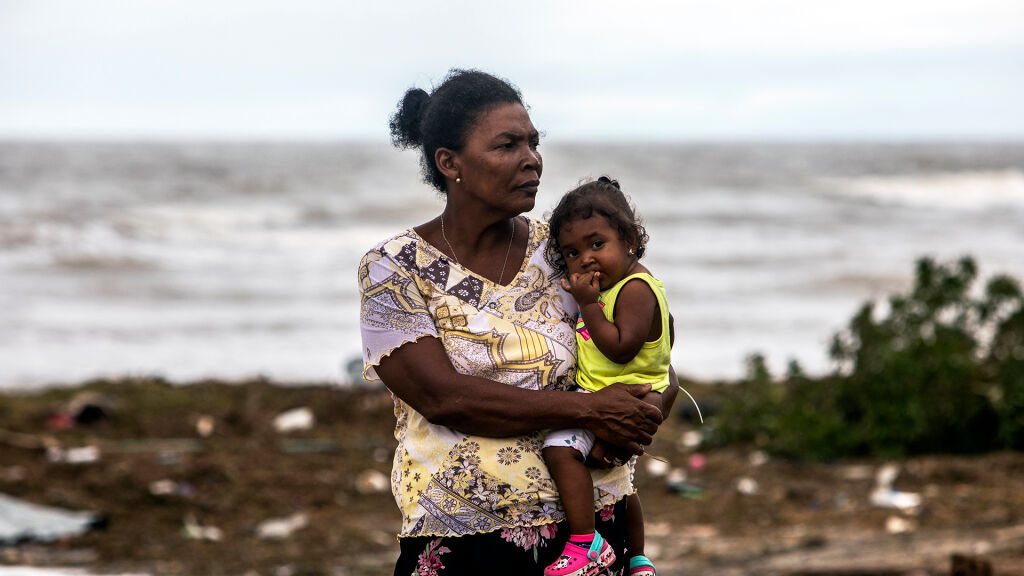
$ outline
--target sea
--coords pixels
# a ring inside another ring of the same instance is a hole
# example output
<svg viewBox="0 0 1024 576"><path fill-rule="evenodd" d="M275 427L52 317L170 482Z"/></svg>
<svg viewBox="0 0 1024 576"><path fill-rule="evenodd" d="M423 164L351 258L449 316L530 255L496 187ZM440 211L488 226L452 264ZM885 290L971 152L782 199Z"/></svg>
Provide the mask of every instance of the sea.
<svg viewBox="0 0 1024 576"><path fill-rule="evenodd" d="M0 141L0 390L67 386L98 377L157 376L179 384L210 378L233 381L262 376L280 384L322 383L343 386L359 382L360 348L356 270L360 257L379 240L436 216L444 199L422 182L417 155L380 142L74 142ZM946 263L973 256L983 278L1005 273L1024 280L1024 142L944 142L542 143L545 166L534 218L543 218L561 195L583 179L607 175L617 178L640 212L651 238L645 263L665 283L676 328L673 363L681 376L723 382L742 377L749 354L760 353L779 374L794 359L811 375L829 372L828 343L862 304L911 288L915 261L925 255Z"/></svg>

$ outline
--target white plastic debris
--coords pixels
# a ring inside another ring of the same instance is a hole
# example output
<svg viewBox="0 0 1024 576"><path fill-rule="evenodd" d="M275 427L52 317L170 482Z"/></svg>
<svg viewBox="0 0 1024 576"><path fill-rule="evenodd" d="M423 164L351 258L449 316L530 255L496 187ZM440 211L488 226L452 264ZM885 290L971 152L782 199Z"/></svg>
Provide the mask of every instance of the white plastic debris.
<svg viewBox="0 0 1024 576"><path fill-rule="evenodd" d="M890 488L898 475L899 471L899 467L895 464L889 463L880 467L876 473L876 486L879 488Z"/></svg>
<svg viewBox="0 0 1024 576"><path fill-rule="evenodd" d="M300 512L284 518L266 520L258 525L256 529L256 533L259 538L270 539L282 539L290 537L293 533L307 526L308 524L308 515L304 513Z"/></svg>
<svg viewBox="0 0 1024 576"><path fill-rule="evenodd" d="M223 539L223 532L220 528L213 526L203 526L199 524L193 515L190 514L184 518L184 526L183 531L185 536L190 539L201 540L205 541L218 542Z"/></svg>
<svg viewBox="0 0 1024 576"><path fill-rule="evenodd" d="M737 480L736 485L736 490L740 493L746 495L754 495L758 494L760 489L757 481L749 477L742 477Z"/></svg>
<svg viewBox="0 0 1024 576"><path fill-rule="evenodd" d="M702 443L703 439L701 432L695 430L691 430L684 433L682 437L682 443L685 448L696 448Z"/></svg>
<svg viewBox="0 0 1024 576"><path fill-rule="evenodd" d="M652 477L658 477L666 475L670 469L670 465L667 461L651 458L646 461L646 470Z"/></svg>
<svg viewBox="0 0 1024 576"><path fill-rule="evenodd" d="M670 485L676 485L680 484L685 483L688 477L687 473L684 469L680 468L673 468L668 474L666 479L666 483Z"/></svg>
<svg viewBox="0 0 1024 576"><path fill-rule="evenodd" d="M390 486L389 478L381 472L373 469L367 469L360 473L356 480L356 489L360 494L380 493L389 490Z"/></svg>
<svg viewBox="0 0 1024 576"><path fill-rule="evenodd" d="M898 491L890 488L877 488L870 494L869 501L874 507L897 509L907 512L917 509L921 504L922 500L920 495L916 493Z"/></svg>
<svg viewBox="0 0 1024 576"><path fill-rule="evenodd" d="M299 407L282 413L275 417L273 424L276 431L280 433L285 433L295 431L299 431L312 429L315 424L315 417L313 411L307 407Z"/></svg>
<svg viewBox="0 0 1024 576"><path fill-rule="evenodd" d="M100 518L92 512L78 512L43 506L0 494L0 542L15 542L26 540L50 541L83 533Z"/></svg>
<svg viewBox="0 0 1024 576"><path fill-rule="evenodd" d="M751 466L759 467L767 463L769 459L768 455L764 452L760 450L757 450L750 453L748 460Z"/></svg>
<svg viewBox="0 0 1024 576"><path fill-rule="evenodd" d="M47 449L47 457L50 462L57 463L76 464L74 465L95 463L99 461L101 456L100 449L96 446L88 446L64 449L57 446L49 446Z"/></svg>
<svg viewBox="0 0 1024 576"><path fill-rule="evenodd" d="M916 529L916 525L913 521L896 516L891 516L887 518L885 528L887 533L894 534L898 534L910 532Z"/></svg>
<svg viewBox="0 0 1024 576"><path fill-rule="evenodd" d="M916 493L899 491L891 487L899 472L899 467L895 464L890 463L880 467L876 474L876 486L869 496L869 503L874 507L896 509L910 513L916 512L922 502L921 494Z"/></svg>

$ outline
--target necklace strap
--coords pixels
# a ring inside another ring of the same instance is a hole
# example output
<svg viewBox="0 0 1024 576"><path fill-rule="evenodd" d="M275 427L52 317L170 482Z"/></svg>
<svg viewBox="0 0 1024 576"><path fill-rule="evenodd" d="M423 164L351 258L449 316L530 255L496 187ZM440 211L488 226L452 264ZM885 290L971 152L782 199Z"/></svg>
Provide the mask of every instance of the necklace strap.
<svg viewBox="0 0 1024 576"><path fill-rule="evenodd" d="M498 282L499 285L503 285L504 275L513 242L514 242L516 225L516 218L512 217L512 229L510 237ZM453 247L446 234L444 219L444 214L443 212L440 218L441 222L441 228L442 236L452 256L456 263L462 266Z"/></svg>

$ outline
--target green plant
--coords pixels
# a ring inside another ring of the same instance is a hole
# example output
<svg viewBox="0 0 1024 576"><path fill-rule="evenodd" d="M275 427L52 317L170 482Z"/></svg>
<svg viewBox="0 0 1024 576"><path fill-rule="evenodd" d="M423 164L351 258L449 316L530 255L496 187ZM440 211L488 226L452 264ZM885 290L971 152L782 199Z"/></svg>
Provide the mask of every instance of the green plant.
<svg viewBox="0 0 1024 576"><path fill-rule="evenodd" d="M1024 449L1024 298L1016 281L1004 276L993 277L979 296L972 288L977 278L977 267L970 257L943 266L926 257L917 262L914 287L908 294L892 295L881 313L874 303L866 303L833 339L829 352L836 370L825 378L807 378L797 363L791 363L786 380L774 384L760 357L751 363L750 377L729 393L716 424L722 440L753 442L778 454L819 458L861 454L893 456L929 452L970 453L1002 447Z"/></svg>

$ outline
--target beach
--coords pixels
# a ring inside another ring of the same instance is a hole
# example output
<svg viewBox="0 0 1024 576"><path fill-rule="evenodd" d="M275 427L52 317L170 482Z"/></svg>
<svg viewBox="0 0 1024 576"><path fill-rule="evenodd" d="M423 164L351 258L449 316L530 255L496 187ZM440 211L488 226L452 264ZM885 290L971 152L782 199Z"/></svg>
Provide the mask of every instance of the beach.
<svg viewBox="0 0 1024 576"><path fill-rule="evenodd" d="M38 504L97 514L102 520L84 534L47 543L29 540L0 546L0 562L6 565L74 568L101 574L268 574L381 575L392 573L400 520L389 486L394 424L390 394L378 388L346 389L327 384L272 383L267 381L170 383L139 378L27 393L0 395L0 492ZM980 456L922 456L899 461L856 459L822 463L775 459L748 446L714 447L700 443L702 427L679 412L665 423L638 467L637 484L646 510L648 551L663 575L718 574L949 574L952 554L974 555L992 563L996 574L1024 574L1024 492L1019 489L1024 453L999 453ZM879 472L889 464L896 473L892 489L921 498L918 506L902 509L871 504ZM717 387L687 383L700 404L713 406ZM89 422L68 424L56 417L89 406L96 407ZM93 446L95 459L74 463L58 455ZM279 430L282 414L290 414L292 430ZM311 418L295 418L307 407Z"/></svg>

